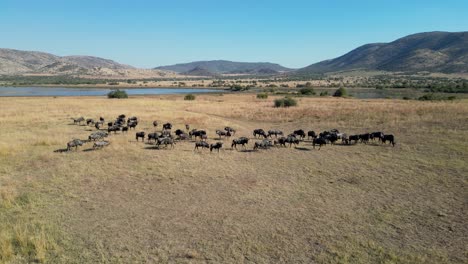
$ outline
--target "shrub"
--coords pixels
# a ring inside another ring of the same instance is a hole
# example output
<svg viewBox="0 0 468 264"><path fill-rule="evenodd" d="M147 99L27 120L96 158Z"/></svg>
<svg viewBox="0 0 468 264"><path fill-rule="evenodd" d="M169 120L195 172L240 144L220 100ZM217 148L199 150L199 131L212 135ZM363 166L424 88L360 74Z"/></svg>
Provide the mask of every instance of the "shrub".
<svg viewBox="0 0 468 264"><path fill-rule="evenodd" d="M274 102L274 106L277 107L288 107L295 106L297 105L297 101L294 99L290 97L286 97L281 99L276 99Z"/></svg>
<svg viewBox="0 0 468 264"><path fill-rule="evenodd" d="M196 96L195 98L195 95L191 94L187 94L186 96L185 94L184 100L195 100Z"/></svg>
<svg viewBox="0 0 468 264"><path fill-rule="evenodd" d="M320 93L320 96L328 96L328 91L324 91Z"/></svg>
<svg viewBox="0 0 468 264"><path fill-rule="evenodd" d="M305 95L315 95L315 92L313 88L307 87L309 88L302 88L299 90L300 94Z"/></svg>
<svg viewBox="0 0 468 264"><path fill-rule="evenodd" d="M418 100L423 101L428 101L445 100L455 100L456 98L456 96L451 96L445 97L440 95L436 95L436 94L431 93L422 96L418 98Z"/></svg>
<svg viewBox="0 0 468 264"><path fill-rule="evenodd" d="M401 99L406 100L411 100L411 98L406 96L405 96Z"/></svg>
<svg viewBox="0 0 468 264"><path fill-rule="evenodd" d="M259 99L267 99L268 98L268 94L266 93L260 93L255 96Z"/></svg>
<svg viewBox="0 0 468 264"><path fill-rule="evenodd" d="M251 87L246 87L239 85L234 85L230 87L230 90L233 91L243 91L251 89L249 88Z"/></svg>
<svg viewBox="0 0 468 264"><path fill-rule="evenodd" d="M128 98L128 95L125 90L121 90L117 89L118 90L113 90L111 91L107 94L108 98L118 98L116 99Z"/></svg>
<svg viewBox="0 0 468 264"><path fill-rule="evenodd" d="M347 95L347 91L346 89L342 87L343 88L338 88L340 89L336 90L333 96L336 97L346 97Z"/></svg>

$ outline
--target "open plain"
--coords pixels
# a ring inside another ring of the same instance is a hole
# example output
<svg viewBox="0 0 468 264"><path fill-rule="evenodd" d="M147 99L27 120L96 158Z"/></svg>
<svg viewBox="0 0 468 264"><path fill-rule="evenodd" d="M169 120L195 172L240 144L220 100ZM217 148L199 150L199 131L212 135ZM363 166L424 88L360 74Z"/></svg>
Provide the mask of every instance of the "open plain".
<svg viewBox="0 0 468 264"><path fill-rule="evenodd" d="M104 97L24 98L0 98L0 262L19 263L35 261L57 263L395 263L467 263L467 247L468 104L467 100L431 102L383 99L367 100L335 98L299 98L297 107L273 108L273 98L256 99L254 94L198 95L195 101L184 101L182 95L133 97L115 101ZM74 125L71 118L75 117L115 119L120 113L141 119L136 131L154 132L152 120L174 123L174 130L188 124L193 128L206 129L210 143L225 141L220 152L194 151L194 141L177 142L174 149L156 149L153 145L136 141L134 131L109 135L110 146L94 151L90 142L74 151L64 151L67 142L74 138L86 139L96 129L92 126ZM230 126L238 130L233 138L244 136L252 138L252 130L276 128L288 134L297 129L321 131L335 128L349 134L380 131L396 135L396 147L379 143L324 146L321 150L313 149L310 141L306 140L291 148L274 147L270 149L253 151L253 138L246 149L233 150L229 140L218 140L214 130Z"/></svg>

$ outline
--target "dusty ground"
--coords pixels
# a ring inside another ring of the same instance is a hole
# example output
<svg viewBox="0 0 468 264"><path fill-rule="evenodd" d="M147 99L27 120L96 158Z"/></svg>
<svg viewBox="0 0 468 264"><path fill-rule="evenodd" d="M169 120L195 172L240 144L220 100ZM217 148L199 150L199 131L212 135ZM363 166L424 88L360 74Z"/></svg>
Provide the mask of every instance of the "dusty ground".
<svg viewBox="0 0 468 264"><path fill-rule="evenodd" d="M467 224L468 126L468 101L438 102L320 98L300 98L298 107L287 109L272 109L272 98L257 101L254 95L199 95L195 101L183 101L181 95L160 97L135 97L125 100L113 100L102 98L0 98L0 261L18 263L37 261L60 263L166 263L467 263ZM396 148L375 143L349 146L336 145L314 150L307 140L297 147L252 151L253 138L246 151L231 150L228 140L219 154L207 151L193 152L193 142L178 142L174 149L154 149L152 145L135 141L134 132L110 136L111 145L104 150L92 151L89 144L74 152L59 152L71 138L86 138L95 128L71 124L71 117L97 118L103 115L108 121L123 113L137 116L142 120L136 131L153 131L152 120L171 121L178 129L188 123L193 128L203 128L209 132L210 142L215 142L214 131L228 125L237 129L236 136L251 136L253 128L278 128L288 133L299 128L318 131L335 128L351 134L375 131L393 133L397 139Z"/></svg>

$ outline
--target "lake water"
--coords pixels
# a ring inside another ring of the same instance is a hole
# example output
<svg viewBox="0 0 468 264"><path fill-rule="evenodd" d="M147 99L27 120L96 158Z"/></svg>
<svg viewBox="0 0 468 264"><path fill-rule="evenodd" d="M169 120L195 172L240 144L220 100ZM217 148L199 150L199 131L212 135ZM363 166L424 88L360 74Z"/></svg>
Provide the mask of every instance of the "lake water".
<svg viewBox="0 0 468 264"><path fill-rule="evenodd" d="M58 87L0 87L0 97L13 96L19 97L38 96L104 96L113 89L101 88L80 88ZM210 89L195 89L173 88L147 88L143 89L120 89L126 91L128 95L153 95L176 94L201 93L219 92L222 90Z"/></svg>

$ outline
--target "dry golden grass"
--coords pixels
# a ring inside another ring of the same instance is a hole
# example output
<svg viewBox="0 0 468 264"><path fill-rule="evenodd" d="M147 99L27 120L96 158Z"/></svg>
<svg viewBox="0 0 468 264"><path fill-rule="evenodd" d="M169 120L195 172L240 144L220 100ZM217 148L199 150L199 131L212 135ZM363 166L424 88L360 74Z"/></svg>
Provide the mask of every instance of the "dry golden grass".
<svg viewBox="0 0 468 264"><path fill-rule="evenodd" d="M107 262L240 263L466 263L467 228L466 223L466 176L468 172L468 104L466 100L451 102L428 102L393 100L366 100L323 98L300 98L298 107L277 109L272 107L273 98L258 101L253 94L241 95L198 95L196 101L184 101L183 96L135 97L125 100L99 98L0 98L0 220L0 262L103 263ZM71 124L71 117L97 118L103 115L108 121L122 113L142 119L137 131L153 132L152 121L171 122L179 129L187 123L193 128L207 129L212 143L215 129L231 126L238 130L236 136L250 136L254 128L278 128L288 133L299 128L318 131L335 128L351 133L383 131L396 135L398 145L394 148L377 144L346 146L326 146L319 151L313 150L310 142L302 142L298 148L276 148L258 151L232 151L228 141L220 153L193 152L193 142L179 142L173 150L158 150L145 143L136 143L133 130L127 135L110 135L111 146L92 152L90 143L72 152L53 152L66 148L66 142L73 138L86 138L95 128Z"/></svg>

